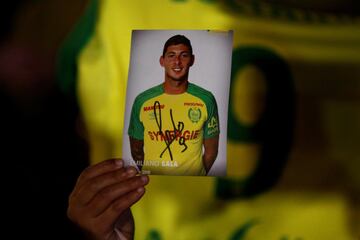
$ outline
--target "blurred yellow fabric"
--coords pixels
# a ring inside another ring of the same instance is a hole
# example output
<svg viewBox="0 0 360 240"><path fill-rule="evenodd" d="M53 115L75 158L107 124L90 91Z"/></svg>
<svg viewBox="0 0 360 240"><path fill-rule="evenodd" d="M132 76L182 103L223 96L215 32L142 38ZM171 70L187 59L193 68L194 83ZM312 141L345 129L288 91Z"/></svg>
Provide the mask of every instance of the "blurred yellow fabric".
<svg viewBox="0 0 360 240"><path fill-rule="evenodd" d="M164 0L152 1L132 0L134 1L102 0L100 4L98 20L94 35L82 53L78 61L79 66L78 95L89 134L91 146L91 161L95 163L111 157L121 157L127 76L130 56L131 30L136 29L205 29L234 30L234 48L241 46L259 46L268 48L290 63L300 61L334 63L345 60L350 63L360 63L360 25L343 23L332 24L297 22L242 15L229 11L223 1L202 1L198 0L180 1ZM201 239L259 239L296 240L327 239L348 240L352 239L348 225L348 215L346 207L346 199L339 193L305 192L306 191L284 192L276 189L253 199L221 201L215 198L215 179L210 177L186 177L152 176L145 197L133 207L136 223L136 239ZM241 167L241 171L233 174L243 178L250 176L254 170L259 149L257 145L232 141L228 146L230 166ZM238 114L246 119L253 119L256 113L239 108ZM235 161L235 157L246 160L240 163Z"/></svg>

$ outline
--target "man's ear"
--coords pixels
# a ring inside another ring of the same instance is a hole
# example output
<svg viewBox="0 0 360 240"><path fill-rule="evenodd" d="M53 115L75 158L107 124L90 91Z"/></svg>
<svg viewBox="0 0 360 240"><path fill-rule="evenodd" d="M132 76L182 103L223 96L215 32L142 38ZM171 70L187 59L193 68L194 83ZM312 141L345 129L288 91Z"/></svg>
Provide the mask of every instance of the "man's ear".
<svg viewBox="0 0 360 240"><path fill-rule="evenodd" d="M162 56L161 55L159 61L161 66L163 67L164 65L164 57Z"/></svg>
<svg viewBox="0 0 360 240"><path fill-rule="evenodd" d="M194 63L195 59L195 55L192 55L192 59L191 60L190 65L191 67Z"/></svg>

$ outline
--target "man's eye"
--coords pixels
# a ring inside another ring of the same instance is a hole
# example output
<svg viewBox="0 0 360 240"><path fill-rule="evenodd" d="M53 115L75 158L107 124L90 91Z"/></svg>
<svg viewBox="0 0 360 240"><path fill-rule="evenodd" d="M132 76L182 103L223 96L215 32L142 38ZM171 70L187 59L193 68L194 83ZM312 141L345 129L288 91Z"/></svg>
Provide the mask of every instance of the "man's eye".
<svg viewBox="0 0 360 240"><path fill-rule="evenodd" d="M186 58L190 57L190 54L186 53L185 53L181 55L182 58Z"/></svg>

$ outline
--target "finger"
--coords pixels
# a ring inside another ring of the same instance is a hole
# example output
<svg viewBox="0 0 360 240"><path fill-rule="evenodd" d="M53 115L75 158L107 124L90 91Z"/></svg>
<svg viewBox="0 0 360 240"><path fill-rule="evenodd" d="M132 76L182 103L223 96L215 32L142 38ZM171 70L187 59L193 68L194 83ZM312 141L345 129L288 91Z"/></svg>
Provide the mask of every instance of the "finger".
<svg viewBox="0 0 360 240"><path fill-rule="evenodd" d="M121 159L108 159L97 164L87 167L81 174L78 179L78 183L81 182L87 181L87 180L98 176L118 169L124 167L124 161Z"/></svg>
<svg viewBox="0 0 360 240"><path fill-rule="evenodd" d="M104 189L98 193L87 207L91 209L93 217L96 217L103 213L114 201L125 196L130 192L135 191L138 189L144 188L145 185L148 184L149 179L148 176L136 176L125 181L117 184L112 185Z"/></svg>
<svg viewBox="0 0 360 240"><path fill-rule="evenodd" d="M122 182L129 178L133 177L137 174L137 170L132 167L128 167L130 168L122 168L116 171L109 172L91 179L89 180L80 187L76 195L74 196L78 196L78 201L80 205L87 205L94 197L99 192L105 188L111 185Z"/></svg>
<svg viewBox="0 0 360 240"><path fill-rule="evenodd" d="M97 176L104 174L108 172L114 171L123 167L124 163L122 159L109 159L94 165L87 167L80 175L74 188L73 193L73 194L77 194L77 193L82 185L91 179Z"/></svg>
<svg viewBox="0 0 360 240"><path fill-rule="evenodd" d="M119 198L110 205L102 214L97 217L98 222L102 224L102 226L109 226L114 227L117 220L122 213L128 209L134 204L141 199L145 192L145 188L141 187L140 187Z"/></svg>

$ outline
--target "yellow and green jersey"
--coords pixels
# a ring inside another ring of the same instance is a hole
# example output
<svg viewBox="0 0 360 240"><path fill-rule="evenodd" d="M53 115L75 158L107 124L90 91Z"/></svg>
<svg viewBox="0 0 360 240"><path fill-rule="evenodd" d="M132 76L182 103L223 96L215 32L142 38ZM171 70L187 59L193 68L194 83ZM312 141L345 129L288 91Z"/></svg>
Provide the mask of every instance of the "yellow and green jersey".
<svg viewBox="0 0 360 240"><path fill-rule="evenodd" d="M217 105L216 101L212 93L194 84L189 83L187 91L181 94L169 94L165 93L162 84L151 88L138 95L133 104L128 132L129 136L136 139L144 141L144 161L142 164L142 172L149 174L184 175L204 175L206 174L202 161L202 149L203 139L213 137L219 135L219 125Z"/></svg>

